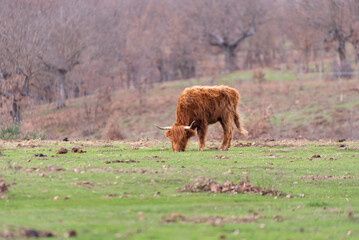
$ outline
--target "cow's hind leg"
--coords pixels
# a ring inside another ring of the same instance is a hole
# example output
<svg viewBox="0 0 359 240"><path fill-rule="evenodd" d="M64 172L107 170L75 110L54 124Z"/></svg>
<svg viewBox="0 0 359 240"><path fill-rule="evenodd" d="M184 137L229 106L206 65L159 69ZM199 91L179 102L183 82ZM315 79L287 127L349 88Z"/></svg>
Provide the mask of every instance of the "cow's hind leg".
<svg viewBox="0 0 359 240"><path fill-rule="evenodd" d="M205 140L207 132L208 127L206 126L202 126L197 128L197 132L200 143L199 147L199 151L203 151L205 147Z"/></svg>
<svg viewBox="0 0 359 240"><path fill-rule="evenodd" d="M219 150L227 150L230 148L231 142L233 135L234 129L233 125L231 121L225 121L221 119L220 122L222 126L223 130L223 138L221 146L220 145Z"/></svg>

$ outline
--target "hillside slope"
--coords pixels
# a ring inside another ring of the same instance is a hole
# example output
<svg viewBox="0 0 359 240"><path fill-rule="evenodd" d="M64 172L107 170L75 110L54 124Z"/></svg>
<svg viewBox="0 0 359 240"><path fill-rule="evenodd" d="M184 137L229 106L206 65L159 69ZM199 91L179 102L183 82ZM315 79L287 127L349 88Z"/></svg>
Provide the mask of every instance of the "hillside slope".
<svg viewBox="0 0 359 240"><path fill-rule="evenodd" d="M185 87L196 85L228 85L238 89L242 97L240 108L251 139L256 138L272 139L283 138L306 138L311 139L336 138L359 139L359 132L354 130L359 128L359 95L358 80L343 80L341 87L337 81L321 81L312 78L310 74L303 76L302 91L298 82L293 74L287 73L282 81L278 80L279 73L274 70L269 70L262 81L251 80L252 72L238 72L213 78L193 79L156 84L152 87L143 91L133 90L123 90L116 92L107 92L103 90L94 95L75 99L69 99L65 108L56 111L54 104L36 106L26 112L22 127L24 131L36 131L45 133L48 139L60 139L67 137L78 139L86 138L107 139L128 139L151 138L164 139L163 133L154 127L153 124L169 126L175 121L176 106L178 97ZM221 127L217 124L210 127L208 139L221 139ZM240 134L236 133L235 138L239 138Z"/></svg>

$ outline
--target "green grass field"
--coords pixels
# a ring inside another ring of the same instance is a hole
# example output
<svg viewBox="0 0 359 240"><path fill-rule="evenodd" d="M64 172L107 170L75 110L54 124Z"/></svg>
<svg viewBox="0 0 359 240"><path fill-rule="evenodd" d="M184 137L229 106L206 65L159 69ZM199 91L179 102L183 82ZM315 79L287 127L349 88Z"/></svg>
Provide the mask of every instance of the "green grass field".
<svg viewBox="0 0 359 240"><path fill-rule="evenodd" d="M12 231L16 235L19 229L33 229L52 232L56 238L63 238L70 229L76 231L76 239L359 239L359 192L358 188L359 172L359 142L324 142L288 141L245 143L240 145L235 141L229 151L220 151L213 149L220 144L208 142L205 152L197 152L198 143L192 141L185 153L172 153L169 142L149 141L128 142L82 141L84 142L37 141L0 142L0 167L1 178L10 185L0 200L0 237L6 231ZM180 188L199 176L213 179L220 183L230 180L236 183L248 177L253 185L265 188L273 188L284 193L280 196L273 196L254 194L201 193L181 192ZM55 154L61 146L71 151L66 154ZM72 147L79 147L87 153L71 153ZM252 219L248 222L236 221L239 219ZM47 157L34 157L42 152ZM311 157L320 154L320 159Z"/></svg>

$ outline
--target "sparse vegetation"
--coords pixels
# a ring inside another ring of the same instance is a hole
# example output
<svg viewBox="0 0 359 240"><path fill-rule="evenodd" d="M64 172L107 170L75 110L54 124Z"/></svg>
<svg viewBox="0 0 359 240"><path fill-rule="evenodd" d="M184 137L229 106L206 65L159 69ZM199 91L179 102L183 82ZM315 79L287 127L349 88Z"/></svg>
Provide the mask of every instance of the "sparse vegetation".
<svg viewBox="0 0 359 240"><path fill-rule="evenodd" d="M9 140L18 139L20 134L20 128L19 124L15 122L16 123L5 124L1 127L0 138L1 139L5 140Z"/></svg>
<svg viewBox="0 0 359 240"><path fill-rule="evenodd" d="M26 133L22 133L20 129L20 124L16 122L14 123L6 124L1 127L0 134L0 139L5 140L12 140L23 139L21 140L36 139L45 140L46 138L45 134L43 133L39 133L36 131L34 131Z"/></svg>
<svg viewBox="0 0 359 240"><path fill-rule="evenodd" d="M281 138L306 138L314 140L325 138L342 138L359 139L359 133L355 130L359 125L359 109L357 93L357 79L347 80L342 82L343 101L340 100L341 92L336 81L317 81L310 78L305 78L306 74L303 74L303 90L299 90L299 83L290 80L281 82L267 80L267 76L281 74L272 69L272 73L268 73L269 70L262 72L266 80L259 83L251 81L244 81L234 78L244 73L238 72L215 78L214 84L224 84L236 88L241 95L240 111L243 116L245 126L248 130L251 139L260 138L264 139ZM114 92L111 96L112 100L100 107L94 123L92 113L89 123L85 109L76 107L85 103L89 106L96 106L96 97L79 97L68 102L66 107L57 111L46 111L54 108L52 104L44 105L35 108L24 115L24 120L29 126L26 130L36 129L40 132L45 132L48 139L60 139L64 137L78 138L121 139L125 138L135 140L141 137L147 137L165 140L164 134L153 127L154 123L165 126L175 122L177 98L185 87L196 85L208 85L208 79L202 78L197 80L175 81L164 84L155 84L153 88L147 89L146 104L145 112L138 103L137 90L131 90ZM221 135L221 128L215 124L209 132L208 139L218 140ZM89 134L89 125L94 129L94 135ZM239 137L236 133L235 138Z"/></svg>

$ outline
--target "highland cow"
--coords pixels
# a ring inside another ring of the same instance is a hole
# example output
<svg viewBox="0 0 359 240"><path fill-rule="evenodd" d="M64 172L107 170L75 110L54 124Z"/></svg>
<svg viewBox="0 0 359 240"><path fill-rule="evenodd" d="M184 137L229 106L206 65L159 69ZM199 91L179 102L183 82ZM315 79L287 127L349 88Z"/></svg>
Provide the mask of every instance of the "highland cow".
<svg viewBox="0 0 359 240"><path fill-rule="evenodd" d="M223 140L219 150L229 150L234 131L233 122L236 126L242 135L247 135L247 131L243 127L237 110L240 97L239 93L235 89L225 86L215 86L211 87L201 86L194 86L183 91L178 100L177 111L177 119L172 127L157 127L163 130L167 130L164 135L171 140L173 151L185 151L189 139L195 135L195 128L197 132L200 143L199 146L199 151L203 151L205 147L205 140L209 123L210 125L219 121L223 129Z"/></svg>

